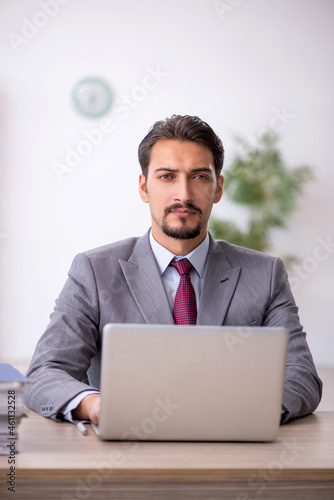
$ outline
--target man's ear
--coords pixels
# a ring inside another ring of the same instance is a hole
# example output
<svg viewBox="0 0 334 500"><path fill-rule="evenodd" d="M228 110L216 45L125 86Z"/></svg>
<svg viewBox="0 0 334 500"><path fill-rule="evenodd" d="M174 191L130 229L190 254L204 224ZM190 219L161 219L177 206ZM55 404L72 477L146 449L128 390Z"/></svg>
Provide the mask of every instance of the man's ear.
<svg viewBox="0 0 334 500"><path fill-rule="evenodd" d="M216 194L214 199L214 203L218 203L220 200L222 196L223 192L224 177L222 176L223 175L219 176L217 183L217 189Z"/></svg>
<svg viewBox="0 0 334 500"><path fill-rule="evenodd" d="M146 187L146 179L144 175L145 174L140 174L139 179L139 193L142 200L146 203L148 203L148 197Z"/></svg>

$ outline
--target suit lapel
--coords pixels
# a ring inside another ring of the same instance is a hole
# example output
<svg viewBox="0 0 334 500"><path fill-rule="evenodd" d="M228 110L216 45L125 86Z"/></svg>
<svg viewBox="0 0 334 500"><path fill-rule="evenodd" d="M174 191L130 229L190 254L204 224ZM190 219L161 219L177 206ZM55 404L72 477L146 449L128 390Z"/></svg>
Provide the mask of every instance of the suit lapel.
<svg viewBox="0 0 334 500"><path fill-rule="evenodd" d="M201 293L201 297L198 309L197 325L222 325L238 281L241 269L240 267L232 268L230 263L221 247L210 237L210 245L207 263L203 281L203 287Z"/></svg>
<svg viewBox="0 0 334 500"><path fill-rule="evenodd" d="M138 240L129 261L118 260L130 290L147 324L165 324L174 323L173 317L157 264L149 243L148 233Z"/></svg>
<svg viewBox="0 0 334 500"><path fill-rule="evenodd" d="M128 261L119 260L125 279L146 323L151 324L174 324L174 320L156 261L149 243L148 233L139 239L135 246L132 254ZM210 237L210 245L198 310L197 325L222 325L239 279L241 267L233 268L221 247Z"/></svg>

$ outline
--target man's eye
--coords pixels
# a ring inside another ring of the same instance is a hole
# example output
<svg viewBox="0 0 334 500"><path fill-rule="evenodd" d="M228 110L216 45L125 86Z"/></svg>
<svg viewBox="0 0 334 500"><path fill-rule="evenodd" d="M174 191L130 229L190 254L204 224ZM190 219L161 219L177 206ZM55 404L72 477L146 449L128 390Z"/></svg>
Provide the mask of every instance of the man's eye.
<svg viewBox="0 0 334 500"><path fill-rule="evenodd" d="M172 178L171 174L164 174L158 177L163 180L167 180Z"/></svg>
<svg viewBox="0 0 334 500"><path fill-rule="evenodd" d="M208 178L208 176L203 174L199 174L194 177L201 180L207 180Z"/></svg>

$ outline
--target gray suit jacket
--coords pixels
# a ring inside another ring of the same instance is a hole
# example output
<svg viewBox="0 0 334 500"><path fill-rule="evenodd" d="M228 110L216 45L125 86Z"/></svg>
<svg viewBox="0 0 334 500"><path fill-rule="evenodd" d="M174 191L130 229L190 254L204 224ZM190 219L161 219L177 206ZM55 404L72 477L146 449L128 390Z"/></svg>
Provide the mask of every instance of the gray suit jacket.
<svg viewBox="0 0 334 500"><path fill-rule="evenodd" d="M131 238L80 254L75 258L69 272L69 277L58 299L48 327L38 343L27 374L33 383L26 395L26 405L45 416L61 420L60 412L64 405L82 391L100 386L101 339L103 327L108 323L132 323L165 324L174 323L173 317L155 259L151 249L148 234L140 238ZM308 414L315 410L321 398L322 384L317 374L298 315L298 311L290 290L282 260L255 251L235 246L223 241L214 241L210 235L210 244L198 312L197 324L202 325L243 325L284 326L290 331L283 405L286 411L283 421Z"/></svg>

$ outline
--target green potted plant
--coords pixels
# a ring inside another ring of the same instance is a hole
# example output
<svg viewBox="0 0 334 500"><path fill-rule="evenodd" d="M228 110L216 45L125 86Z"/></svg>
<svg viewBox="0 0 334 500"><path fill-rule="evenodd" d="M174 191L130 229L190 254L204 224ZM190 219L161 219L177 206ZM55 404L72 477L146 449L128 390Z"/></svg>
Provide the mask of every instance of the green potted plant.
<svg viewBox="0 0 334 500"><path fill-rule="evenodd" d="M239 148L237 153L225 174L225 196L236 204L247 208L248 214L248 221L246 230L241 230L234 222L212 218L210 224L210 230L215 238L223 239L235 244L261 251L268 251L270 247L270 238L272 231L276 228L286 228L288 218L294 210L306 184L314 178L312 170L309 166L303 165L292 168L288 167L284 161L278 147L278 135L269 130L259 137L256 145L252 146L245 140L237 138ZM287 265L295 258L291 256L285 256L284 260Z"/></svg>

